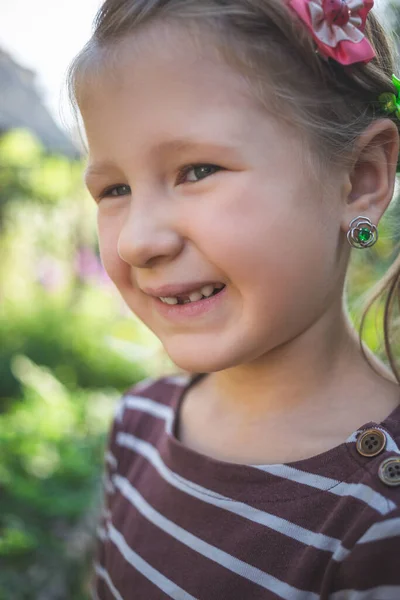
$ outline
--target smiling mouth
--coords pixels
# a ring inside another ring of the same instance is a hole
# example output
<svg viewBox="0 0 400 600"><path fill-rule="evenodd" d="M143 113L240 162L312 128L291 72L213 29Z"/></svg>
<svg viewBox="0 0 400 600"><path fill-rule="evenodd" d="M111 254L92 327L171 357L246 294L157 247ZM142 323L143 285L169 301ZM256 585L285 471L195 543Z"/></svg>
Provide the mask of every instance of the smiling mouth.
<svg viewBox="0 0 400 600"><path fill-rule="evenodd" d="M201 301L210 297L218 295L226 286L222 284L217 284L214 286L205 286L200 290L192 293L188 295L183 295L174 297L158 298L165 304L172 305L181 305L188 304Z"/></svg>

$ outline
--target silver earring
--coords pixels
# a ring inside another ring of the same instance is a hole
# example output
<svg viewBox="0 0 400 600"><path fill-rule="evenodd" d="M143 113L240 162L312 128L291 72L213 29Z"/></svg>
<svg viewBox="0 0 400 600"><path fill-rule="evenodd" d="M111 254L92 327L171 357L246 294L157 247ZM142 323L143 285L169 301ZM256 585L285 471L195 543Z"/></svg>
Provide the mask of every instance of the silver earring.
<svg viewBox="0 0 400 600"><path fill-rule="evenodd" d="M378 241L378 232L376 227L368 217L359 216L353 219L349 225L349 230L347 234L347 238L350 245L354 248L361 249L373 246Z"/></svg>

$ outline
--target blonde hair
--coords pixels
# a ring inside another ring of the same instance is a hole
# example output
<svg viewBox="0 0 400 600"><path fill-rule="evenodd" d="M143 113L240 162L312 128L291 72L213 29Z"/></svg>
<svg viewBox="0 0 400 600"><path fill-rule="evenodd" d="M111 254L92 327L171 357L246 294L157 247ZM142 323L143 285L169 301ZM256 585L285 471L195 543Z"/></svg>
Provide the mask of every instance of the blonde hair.
<svg viewBox="0 0 400 600"><path fill-rule="evenodd" d="M269 109L298 128L317 152L312 153L318 163L319 170L344 166L348 162L356 140L373 121L380 117L378 98L383 91L396 92L391 79L394 68L394 60L391 47L383 29L372 11L368 15L365 33L376 53L376 58L368 64L358 64L348 67L324 59L316 53L314 43L308 31L283 0L106 0L99 10L95 20L92 37L70 66L67 83L72 104L78 112L80 96L89 72L105 57L114 46L143 27L156 21L184 22L200 33L215 33L215 43L223 58L247 78L259 100ZM360 329L360 345L364 353L361 339L365 316L375 299L387 290L384 321L385 351L396 378L400 384L400 374L396 367L390 337L390 321L400 282L400 257L398 257L368 304Z"/></svg>

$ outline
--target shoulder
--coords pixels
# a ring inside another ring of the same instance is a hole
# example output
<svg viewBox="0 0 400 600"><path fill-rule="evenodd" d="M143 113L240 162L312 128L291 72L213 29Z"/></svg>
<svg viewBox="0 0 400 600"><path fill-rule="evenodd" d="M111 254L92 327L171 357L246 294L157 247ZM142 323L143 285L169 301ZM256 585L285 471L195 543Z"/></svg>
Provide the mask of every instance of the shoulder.
<svg viewBox="0 0 400 600"><path fill-rule="evenodd" d="M383 600L397 600L400 596L400 571L398 567L400 544L400 432L399 420L400 409L398 408L381 424L369 423L360 431L356 433L348 446L349 453L358 466L352 477L342 484L350 496L358 501L358 509L352 516L349 526L340 546L333 556L336 574L332 591L332 600L341 600L345 598L371 598Z"/></svg>
<svg viewBox="0 0 400 600"><path fill-rule="evenodd" d="M130 398L136 397L140 397L158 400L164 404L168 404L172 397L177 391L182 390L188 385L191 379L191 375L187 374L179 374L174 375L152 378L150 377L139 382L126 390L121 399L122 403Z"/></svg>
<svg viewBox="0 0 400 600"><path fill-rule="evenodd" d="M363 532L377 520L385 519L387 515L393 513L400 508L400 444L398 422L384 422L379 424L369 423L351 437L346 445L352 464L357 466L356 470L351 473L341 485L345 488L348 495L362 502L353 519L354 527L348 532L351 539ZM396 411L400 414L400 410Z"/></svg>
<svg viewBox="0 0 400 600"><path fill-rule="evenodd" d="M381 515L390 513L400 507L400 405L393 412L386 420L379 424L370 423L355 435L353 446L353 455L361 468L359 470L359 484L371 488L385 499L387 504L385 510L382 504Z"/></svg>
<svg viewBox="0 0 400 600"><path fill-rule="evenodd" d="M114 436L121 431L128 432L137 431L139 426L155 420L160 421L164 421L172 420L178 399L190 383L192 376L188 374L184 374L155 378L147 378L127 389L116 404L112 426Z"/></svg>
<svg viewBox="0 0 400 600"><path fill-rule="evenodd" d="M356 541L351 549L342 548L342 556L336 556L337 569L331 590L330 600L360 599L395 600L400 599L400 574L399 563L400 541L400 509L398 505L394 510L382 515L366 528Z"/></svg>
<svg viewBox="0 0 400 600"><path fill-rule="evenodd" d="M191 379L190 375L183 374L183 375L166 376L155 379L151 378L146 379L136 384L127 390L122 396L116 407L115 415L115 419L121 423L126 423L132 414L150 413L154 413L158 410L162 413L166 413L174 407L174 402L189 384Z"/></svg>
<svg viewBox="0 0 400 600"><path fill-rule="evenodd" d="M118 464L118 469L122 467L123 457L132 445L141 441L155 441L164 435L173 422L176 406L185 389L191 383L192 375L179 375L145 379L126 390L117 402L109 431L106 456Z"/></svg>
<svg viewBox="0 0 400 600"><path fill-rule="evenodd" d="M337 532L342 531L340 542L332 556L332 562L326 572L326 586L329 591L329 600L398 600L400 596L400 574L399 563L400 541L400 433L399 421L400 409L396 408L388 419L380 423L368 423L350 437L345 446L351 472L346 471L345 476L341 482L329 490L340 498L337 504L337 520L334 526ZM331 522L334 515L330 515Z"/></svg>

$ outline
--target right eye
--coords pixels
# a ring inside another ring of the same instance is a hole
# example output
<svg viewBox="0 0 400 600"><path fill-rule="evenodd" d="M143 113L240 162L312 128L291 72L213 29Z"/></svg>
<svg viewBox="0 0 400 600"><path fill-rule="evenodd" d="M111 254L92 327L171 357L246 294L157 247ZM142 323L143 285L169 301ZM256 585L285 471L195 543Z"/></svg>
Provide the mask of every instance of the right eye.
<svg viewBox="0 0 400 600"><path fill-rule="evenodd" d="M106 197L118 197L126 195L129 195L131 192L131 188L127 185L121 184L119 185L118 185L107 188L100 194L99 199L102 199Z"/></svg>

